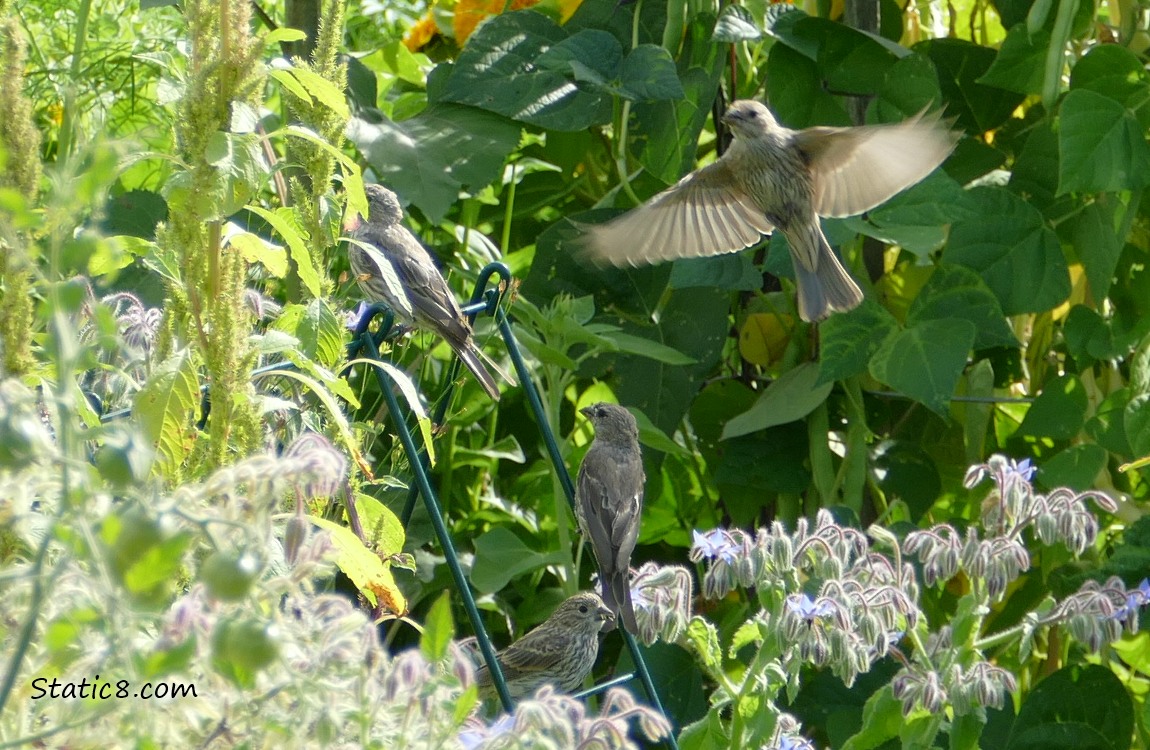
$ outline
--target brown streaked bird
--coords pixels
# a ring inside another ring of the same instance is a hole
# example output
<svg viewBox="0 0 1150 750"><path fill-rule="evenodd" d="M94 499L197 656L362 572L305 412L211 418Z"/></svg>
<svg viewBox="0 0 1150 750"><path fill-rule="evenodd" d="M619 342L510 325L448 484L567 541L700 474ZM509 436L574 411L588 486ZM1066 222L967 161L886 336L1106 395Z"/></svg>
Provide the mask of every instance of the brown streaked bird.
<svg viewBox="0 0 1150 750"><path fill-rule="evenodd" d="M580 528L590 543L599 567L600 586L605 604L618 615L624 627L634 635L638 632L630 589L630 561L639 534L645 479L636 420L624 407L608 403L598 403L579 410L595 427L594 439L583 460L577 477L575 511Z"/></svg>
<svg viewBox="0 0 1150 750"><path fill-rule="evenodd" d="M367 221L360 221L353 216L345 225L350 237L364 245L348 242L348 261L366 299L386 303L398 319L429 329L447 342L493 400L499 401L500 392L494 379L482 361L480 353L474 343L472 329L445 280L427 251L415 236L402 224L403 213L396 194L380 185L366 185L365 191L369 207Z"/></svg>
<svg viewBox="0 0 1150 750"><path fill-rule="evenodd" d="M570 693L578 689L593 667L598 654L600 631L605 623L615 617L596 593L582 592L563 601L548 619L496 655L511 697L517 699L531 695L544 684L553 684L557 689ZM481 689L492 689L493 683L487 664L481 664L476 671L476 684Z"/></svg>
<svg viewBox="0 0 1150 750"><path fill-rule="evenodd" d="M818 216L841 217L863 213L926 177L951 153L959 137L941 122L938 115L919 114L898 124L852 127L813 127L796 131L780 125L767 107L755 100L734 101L722 118L736 137L726 152L716 161L689 174L672 187L617 219L588 229L589 256L597 263L634 266L679 258L711 256L741 250L778 228L787 238L796 275L799 313L804 321L815 321L859 305L864 295L842 265L822 233Z"/></svg>

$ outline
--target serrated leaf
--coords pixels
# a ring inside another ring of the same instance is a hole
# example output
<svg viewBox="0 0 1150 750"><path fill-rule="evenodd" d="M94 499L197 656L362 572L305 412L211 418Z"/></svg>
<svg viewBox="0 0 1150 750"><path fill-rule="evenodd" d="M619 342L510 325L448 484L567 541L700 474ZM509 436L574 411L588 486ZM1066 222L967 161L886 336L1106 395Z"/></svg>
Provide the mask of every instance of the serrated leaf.
<svg viewBox="0 0 1150 750"><path fill-rule="evenodd" d="M290 70L273 72L285 72L294 77L308 94L300 99L309 102L313 99L329 109L337 116L342 119L347 119L350 115L346 98L341 90L330 81L310 69L293 66ZM288 90L295 94L297 90L288 86Z"/></svg>
<svg viewBox="0 0 1150 750"><path fill-rule="evenodd" d="M173 477L192 450L196 431L194 426L199 418L201 401L197 368L191 352L186 349L176 353L159 365L134 398L132 410L133 418L141 427L154 448L157 458L153 466L161 477Z"/></svg>
<svg viewBox="0 0 1150 750"><path fill-rule="evenodd" d="M408 603L395 582L388 565L381 560L378 554L366 548L350 529L318 516L308 516L309 520L318 527L330 533L332 542L336 550L336 564L373 606L382 606L397 614L407 613Z"/></svg>
<svg viewBox="0 0 1150 750"><path fill-rule="evenodd" d="M322 281L319 273L313 263L295 211L290 208L282 207L273 212L259 206L249 205L246 209L266 220L287 244L293 261L295 262L300 279L311 294L318 298L322 293Z"/></svg>
<svg viewBox="0 0 1150 750"><path fill-rule="evenodd" d="M731 643L728 652L729 659L738 659L738 652L744 647L751 644L761 644L764 640L758 623L752 620L748 620L740 625L732 637Z"/></svg>

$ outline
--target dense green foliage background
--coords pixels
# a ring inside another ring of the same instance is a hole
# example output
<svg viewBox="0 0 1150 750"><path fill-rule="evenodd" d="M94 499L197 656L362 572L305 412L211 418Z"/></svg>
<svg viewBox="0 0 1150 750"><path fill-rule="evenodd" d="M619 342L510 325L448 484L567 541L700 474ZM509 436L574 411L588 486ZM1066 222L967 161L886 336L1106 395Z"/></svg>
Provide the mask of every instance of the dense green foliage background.
<svg viewBox="0 0 1150 750"><path fill-rule="evenodd" d="M1037 488L1104 489L1120 502L1081 561L1060 547L1032 551L1032 566L986 616L991 631L1015 624L1043 598L1113 574L1134 585L1150 568L1143 544L1125 530L1140 518L1148 492L1140 459L1150 454L1150 151L1145 19L1136 3L1026 0L950 4L880 1L877 34L844 25L837 6L593 0L498 13L462 39L457 16L479 5L322 2L315 50L287 26L285 3L187 2L0 2L4 26L0 191L3 373L39 395L38 408L0 414L0 469L14 486L48 454L25 416L42 414L73 473L68 503L6 502L3 560L34 561L44 535L19 524L46 513L63 529L89 528L70 542L70 556L99 561L97 540L124 555L125 500L167 493L316 430L351 458L351 483L369 527L364 539L345 536L337 586L352 594L380 585L365 607L384 615L388 597L411 606L407 619L387 619L384 639L395 648L416 643L431 604L451 581L421 505L405 531L396 522L411 474L369 367L347 368L345 315L360 300L338 240L345 201L365 180L388 184L409 207L409 225L437 254L462 299L488 261L506 262L518 280L502 301L572 472L591 438L577 408L610 399L637 410L647 459L646 503L636 563L686 564L693 530L793 522L828 507L842 524L906 529L949 521L961 529L977 520L983 495L962 488L965 469L995 452L1035 461ZM601 221L649 197L716 154L715 102L764 98L788 127L898 121L928 107L941 108L964 138L937 173L864 216L824 221L824 229L866 291L864 305L814 328L797 320L785 239L776 236L738 255L638 269L597 269L578 260L579 224ZM496 640L505 643L589 583L592 569L520 388L509 385L496 405L464 376L432 441L429 416L451 373L448 348L422 333L388 345L414 426L431 448L443 511ZM860 726L867 697L890 676L872 672L850 689L812 672L791 708L822 743ZM143 546L156 577L118 581L132 596L163 604L198 577L188 561L225 547L210 534L173 538L150 526ZM706 715L710 684L689 650L661 642L647 652L670 716L679 728ZM1071 641L1050 640L1041 659L995 654L1018 676L1020 701L1044 675L1085 660ZM1142 702L1144 638L1093 660ZM746 592L695 604L727 640L756 608ZM1148 735L1144 713L1118 694L1121 723L1094 728L1113 748ZM963 591L960 580L923 591L924 609L946 621ZM511 369L491 318L478 319L477 336L487 352ZM34 637L15 650L10 677L30 649L62 668L68 660ZM597 675L628 668L617 638L607 639ZM306 512L345 526L344 503L312 499ZM269 526L282 539L293 502ZM288 361L294 372L256 370Z"/></svg>

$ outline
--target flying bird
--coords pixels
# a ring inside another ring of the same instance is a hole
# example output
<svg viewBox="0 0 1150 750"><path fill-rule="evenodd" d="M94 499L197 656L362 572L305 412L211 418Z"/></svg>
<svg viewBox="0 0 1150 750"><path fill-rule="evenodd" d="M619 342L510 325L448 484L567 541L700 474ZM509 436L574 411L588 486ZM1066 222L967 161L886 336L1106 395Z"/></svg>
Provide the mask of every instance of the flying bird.
<svg viewBox="0 0 1150 750"><path fill-rule="evenodd" d="M848 311L862 302L862 291L841 264L822 232L818 216L841 217L863 213L926 177L951 153L959 137L941 122L938 115L919 114L898 124L851 127L813 127L796 131L780 125L770 110L756 100L734 101L722 118L736 136L727 151L716 161L697 170L642 205L616 219L588 229L587 248L592 261L618 266L635 266L680 258L711 256L746 249L777 228L787 237L797 281L799 314L804 321L818 321L837 311Z"/></svg>

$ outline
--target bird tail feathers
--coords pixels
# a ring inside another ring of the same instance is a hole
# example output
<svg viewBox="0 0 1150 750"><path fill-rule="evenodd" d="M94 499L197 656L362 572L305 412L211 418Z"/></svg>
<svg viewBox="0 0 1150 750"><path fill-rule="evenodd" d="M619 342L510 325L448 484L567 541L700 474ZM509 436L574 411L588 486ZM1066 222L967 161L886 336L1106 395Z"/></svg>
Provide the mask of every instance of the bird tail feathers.
<svg viewBox="0 0 1150 750"><path fill-rule="evenodd" d="M626 630L633 634L638 634L638 627L633 606L629 581L629 571L618 571L608 579L601 582L602 596L605 604L613 611Z"/></svg>
<svg viewBox="0 0 1150 750"><path fill-rule="evenodd" d="M843 266L825 238L816 221L810 225L810 231L797 232L787 238L797 245L793 257L798 291L798 304L800 317L805 321L818 321L827 317L833 312L845 312L859 305L863 298L862 291ZM809 268L799 258L815 258L814 268Z"/></svg>
<svg viewBox="0 0 1150 750"><path fill-rule="evenodd" d="M480 359L480 351L472 344L457 348L456 352L463 363L470 370L489 397L496 401L500 399L500 391L494 378Z"/></svg>

